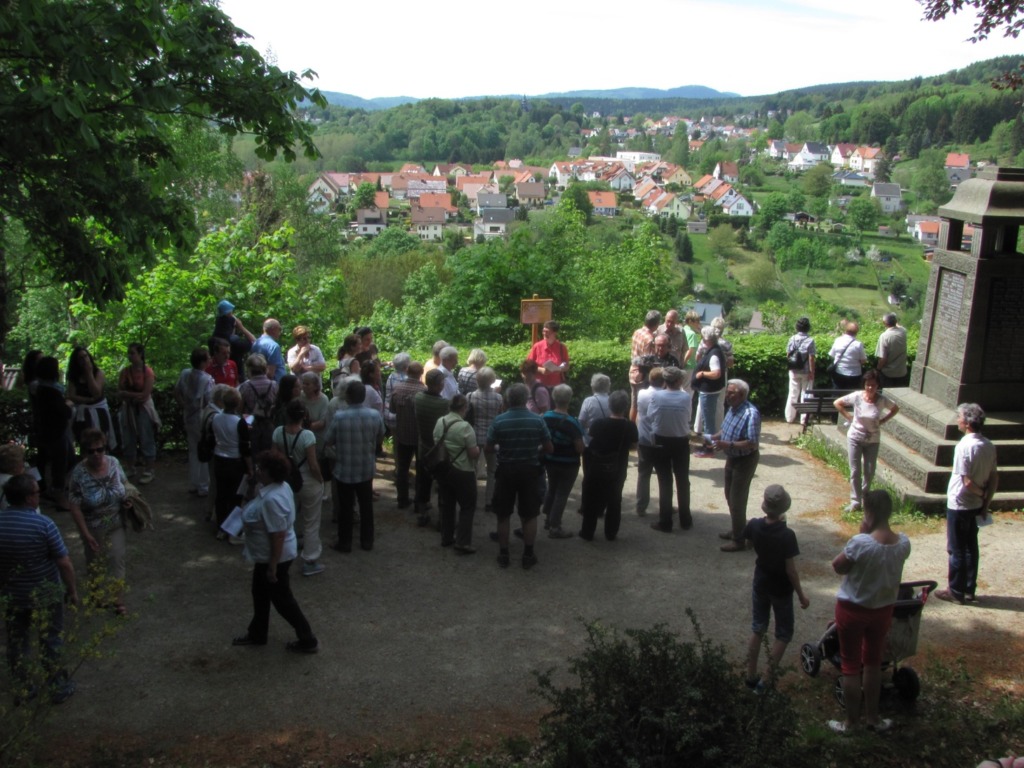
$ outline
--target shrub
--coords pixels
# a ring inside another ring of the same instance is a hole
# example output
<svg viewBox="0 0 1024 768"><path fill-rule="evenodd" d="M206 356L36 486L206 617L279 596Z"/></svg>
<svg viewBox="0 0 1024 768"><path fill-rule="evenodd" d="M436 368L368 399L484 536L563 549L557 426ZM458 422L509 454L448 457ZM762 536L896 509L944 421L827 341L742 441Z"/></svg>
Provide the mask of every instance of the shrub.
<svg viewBox="0 0 1024 768"><path fill-rule="evenodd" d="M731 667L723 647L704 639L692 610L687 612L697 636L694 642L682 642L662 625L618 633L595 623L587 625L587 646L582 655L570 660L570 670L579 680L578 686L559 688L552 682L552 671L536 674L540 694L553 708L540 722L543 750L553 766L617 767L708 766L788 766L789 749L795 735L795 715L787 697L774 689L756 697L745 687L741 675Z"/></svg>

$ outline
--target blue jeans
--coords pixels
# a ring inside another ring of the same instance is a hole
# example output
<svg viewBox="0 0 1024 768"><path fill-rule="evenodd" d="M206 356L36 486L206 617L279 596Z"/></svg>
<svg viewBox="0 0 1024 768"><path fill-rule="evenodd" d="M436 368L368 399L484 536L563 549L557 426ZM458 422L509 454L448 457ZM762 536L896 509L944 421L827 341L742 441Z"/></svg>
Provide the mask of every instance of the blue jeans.
<svg viewBox="0 0 1024 768"><path fill-rule="evenodd" d="M717 415L717 404L721 395L721 391L711 393L699 392L699 406L701 410L703 426L702 425L703 433L713 435L718 432Z"/></svg>
<svg viewBox="0 0 1024 768"><path fill-rule="evenodd" d="M947 551L949 555L948 578L948 588L957 597L962 598L966 595L973 596L976 591L979 556L977 513L981 510L955 510L947 508Z"/></svg>

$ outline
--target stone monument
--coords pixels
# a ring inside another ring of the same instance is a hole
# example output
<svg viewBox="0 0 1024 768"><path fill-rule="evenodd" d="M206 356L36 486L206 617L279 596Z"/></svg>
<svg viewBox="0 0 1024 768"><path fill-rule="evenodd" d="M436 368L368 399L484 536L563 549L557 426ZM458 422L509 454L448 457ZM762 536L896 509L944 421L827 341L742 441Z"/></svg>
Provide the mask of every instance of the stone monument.
<svg viewBox="0 0 1024 768"><path fill-rule="evenodd" d="M935 513L943 510L956 442L960 439L955 410L958 404L972 401L984 407L987 417L983 433L997 445L1001 487L992 505L1000 509L1024 508L1024 255L1018 251L1018 238L1024 222L1024 169L986 167L974 178L961 183L951 201L939 209L941 221L922 318L920 338L909 387L885 390L901 406L898 416L885 424L880 456L890 475L919 506ZM845 436L834 430L824 436L837 442Z"/></svg>

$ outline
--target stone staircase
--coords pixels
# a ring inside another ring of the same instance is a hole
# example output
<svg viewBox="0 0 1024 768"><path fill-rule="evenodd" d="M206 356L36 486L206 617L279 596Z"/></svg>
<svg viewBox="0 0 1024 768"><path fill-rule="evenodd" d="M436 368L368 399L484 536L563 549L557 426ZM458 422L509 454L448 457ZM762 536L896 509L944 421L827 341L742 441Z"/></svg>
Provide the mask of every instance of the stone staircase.
<svg viewBox="0 0 1024 768"><path fill-rule="evenodd" d="M887 391L888 396L899 404L900 410L897 416L884 425L877 472L926 512L940 514L945 510L945 494L949 480L955 447L961 436L957 426L955 411L932 398L908 388L896 388ZM993 501L992 508L1004 510L1024 508L1024 412L988 413L983 434L995 443L998 453L999 475L999 490ZM828 425L819 425L814 432L845 453L846 449L846 429Z"/></svg>

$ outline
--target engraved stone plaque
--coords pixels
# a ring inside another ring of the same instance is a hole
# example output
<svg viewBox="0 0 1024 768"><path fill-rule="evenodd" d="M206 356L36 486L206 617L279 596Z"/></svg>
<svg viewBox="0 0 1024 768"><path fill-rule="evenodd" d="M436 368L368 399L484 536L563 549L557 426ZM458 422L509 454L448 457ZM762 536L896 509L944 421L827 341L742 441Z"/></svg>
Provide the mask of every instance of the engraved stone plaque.
<svg viewBox="0 0 1024 768"><path fill-rule="evenodd" d="M940 275L936 292L936 299L928 365L938 371L949 376L959 377L963 359L964 338L961 320L964 309L966 275L944 269Z"/></svg>

